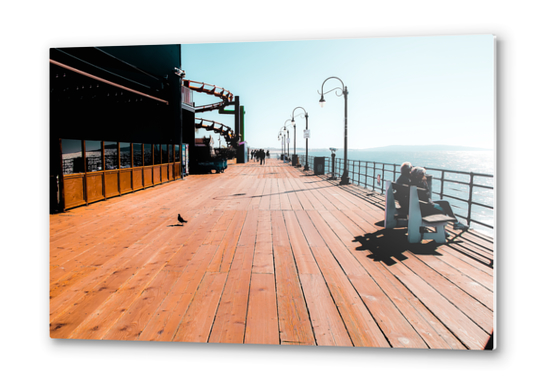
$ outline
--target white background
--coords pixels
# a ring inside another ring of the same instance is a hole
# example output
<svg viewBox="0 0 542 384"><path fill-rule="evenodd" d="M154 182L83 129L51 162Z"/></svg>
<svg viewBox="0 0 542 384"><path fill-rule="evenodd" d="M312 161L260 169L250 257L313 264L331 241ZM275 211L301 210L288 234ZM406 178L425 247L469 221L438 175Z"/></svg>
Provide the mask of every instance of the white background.
<svg viewBox="0 0 542 384"><path fill-rule="evenodd" d="M151 383L328 382L429 383L486 382L519 380L539 371L540 284L542 273L540 245L539 200L540 177L534 165L539 163L542 125L540 13L536 1L400 1L276 1L264 3L253 1L97 1L88 2L58 1L8 2L2 5L1 38L1 174L1 311L0 319L1 343L0 376L3 382ZM48 336L48 214L47 210L48 140L48 47L68 46L185 43L437 35L491 33L498 37L498 302L498 350L493 352L415 351L354 348L296 347L51 340Z"/></svg>

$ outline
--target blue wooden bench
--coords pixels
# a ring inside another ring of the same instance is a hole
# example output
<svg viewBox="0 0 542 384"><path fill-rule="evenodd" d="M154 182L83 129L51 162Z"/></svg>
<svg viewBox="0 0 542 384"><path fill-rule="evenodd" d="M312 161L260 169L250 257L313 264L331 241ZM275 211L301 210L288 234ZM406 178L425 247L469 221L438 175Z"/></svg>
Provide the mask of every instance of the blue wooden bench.
<svg viewBox="0 0 542 384"><path fill-rule="evenodd" d="M386 181L385 200L385 228L408 227L408 239L409 243L418 243L425 239L432 239L439 243L446 243L446 237L445 226L450 222L456 221L452 217L442 214L431 215L422 217L420 204L429 204L418 199L418 187L399 184L388 181ZM408 198L408 213L403 209L398 209L394 195L394 191L407 194ZM428 226L435 229L431 232L427 230Z"/></svg>

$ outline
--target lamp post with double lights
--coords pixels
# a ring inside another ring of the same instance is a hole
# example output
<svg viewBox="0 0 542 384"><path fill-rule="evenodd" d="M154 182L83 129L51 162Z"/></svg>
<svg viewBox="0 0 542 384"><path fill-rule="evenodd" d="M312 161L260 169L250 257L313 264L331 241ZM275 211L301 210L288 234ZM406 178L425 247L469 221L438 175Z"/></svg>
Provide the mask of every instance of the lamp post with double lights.
<svg viewBox="0 0 542 384"><path fill-rule="evenodd" d="M281 129L286 133L287 151L287 159L289 159L289 130L286 126L287 123L292 121L289 119L287 119L284 124L283 128Z"/></svg>
<svg viewBox="0 0 542 384"><path fill-rule="evenodd" d="M281 160L285 159L284 158L284 136L281 128L279 132L278 139L280 142L281 140Z"/></svg>
<svg viewBox="0 0 542 384"><path fill-rule="evenodd" d="M304 171L308 171L308 128L308 114L304 108L302 107L296 107L292 112L292 118L291 122L294 128L294 155L296 152L296 127L295 118L294 114L297 109L302 109L305 113L306 127L306 131L307 133L305 139L306 137L306 153L305 160L306 160L305 164Z"/></svg>
<svg viewBox="0 0 542 384"><path fill-rule="evenodd" d="M349 184L348 166L347 159L347 140L348 136L347 121L347 98L348 92L347 88L344 84L340 78L332 76L328 78L322 83L321 92L318 93L321 95L320 103L321 107L324 107L325 103L324 95L337 89L336 95L340 97L340 96L344 96L345 107L344 120L344 171L339 184L341 185L345 185ZM331 79L338 79L341 83L342 87L336 87L324 93L324 84Z"/></svg>

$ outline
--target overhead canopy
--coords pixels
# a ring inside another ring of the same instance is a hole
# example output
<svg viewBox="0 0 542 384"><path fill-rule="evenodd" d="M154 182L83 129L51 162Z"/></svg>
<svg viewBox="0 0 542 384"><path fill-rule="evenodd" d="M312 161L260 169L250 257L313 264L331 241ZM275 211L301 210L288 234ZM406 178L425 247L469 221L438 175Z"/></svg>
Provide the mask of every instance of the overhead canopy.
<svg viewBox="0 0 542 384"><path fill-rule="evenodd" d="M92 78L129 91L167 103L168 95L165 89L167 82L167 73L159 74L155 74L148 72L113 55L98 47L85 47L83 48L52 48L50 52L50 59L51 63Z"/></svg>

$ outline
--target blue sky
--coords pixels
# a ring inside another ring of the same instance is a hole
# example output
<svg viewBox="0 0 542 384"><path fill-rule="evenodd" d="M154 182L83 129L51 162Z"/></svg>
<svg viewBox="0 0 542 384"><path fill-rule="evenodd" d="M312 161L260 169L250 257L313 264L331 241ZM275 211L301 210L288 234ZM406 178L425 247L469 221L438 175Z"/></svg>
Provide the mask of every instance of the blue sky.
<svg viewBox="0 0 542 384"><path fill-rule="evenodd" d="M187 79L204 82L226 88L239 97L245 108L245 138L251 147L281 147L277 137L280 129L296 107L301 106L308 112L311 135L308 148L344 147L344 98L332 92L325 95L326 103L324 109L319 106L321 84L330 76L339 77L348 88L348 147L360 149L392 145L427 145L438 144L461 145L494 149L494 94L495 90L494 39L493 35L460 35L451 36L378 38L268 42L182 44L182 64ZM195 116L220 122L234 128L233 116L207 112ZM303 131L306 120L297 116L297 148L304 148ZM217 102L216 98L194 93L196 105ZM341 85L339 81L332 79L325 83L324 92ZM294 132L291 127L290 134L292 145ZM210 134L202 130L197 136Z"/></svg>

